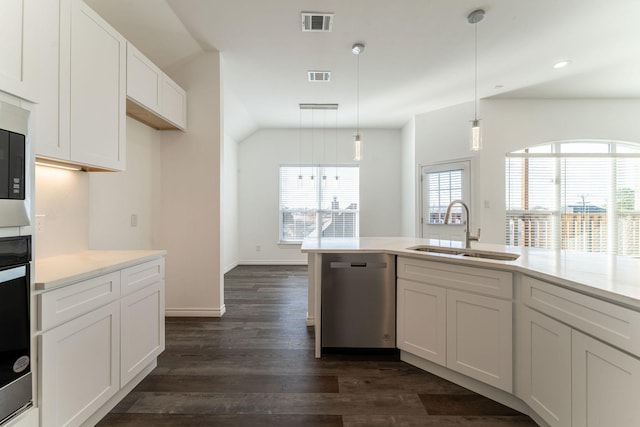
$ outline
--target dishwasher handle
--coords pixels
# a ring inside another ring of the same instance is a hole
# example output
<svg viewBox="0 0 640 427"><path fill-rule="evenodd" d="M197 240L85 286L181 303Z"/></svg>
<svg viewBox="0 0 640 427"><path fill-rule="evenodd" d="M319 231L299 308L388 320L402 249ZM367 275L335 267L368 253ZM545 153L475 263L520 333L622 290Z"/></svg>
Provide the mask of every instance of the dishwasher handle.
<svg viewBox="0 0 640 427"><path fill-rule="evenodd" d="M330 268L335 269L358 268L376 268L383 269L387 268L387 262L330 262Z"/></svg>

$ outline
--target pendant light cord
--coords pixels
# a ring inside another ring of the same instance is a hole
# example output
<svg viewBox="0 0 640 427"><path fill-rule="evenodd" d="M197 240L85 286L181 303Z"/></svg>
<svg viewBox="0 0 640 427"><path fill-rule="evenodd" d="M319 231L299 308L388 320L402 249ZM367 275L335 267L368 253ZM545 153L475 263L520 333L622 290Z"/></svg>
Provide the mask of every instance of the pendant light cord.
<svg viewBox="0 0 640 427"><path fill-rule="evenodd" d="M477 23L474 24L475 42L475 57L474 61L475 61L474 84L474 101L475 99L474 106L474 118L477 122L479 104L478 100L477 89L478 62L478 46L477 27Z"/></svg>
<svg viewBox="0 0 640 427"><path fill-rule="evenodd" d="M356 74L357 78L356 84L357 98L357 115L356 119L357 121L356 132L359 136L360 131L359 126L359 82L360 58L360 54L358 54L357 57L357 70Z"/></svg>

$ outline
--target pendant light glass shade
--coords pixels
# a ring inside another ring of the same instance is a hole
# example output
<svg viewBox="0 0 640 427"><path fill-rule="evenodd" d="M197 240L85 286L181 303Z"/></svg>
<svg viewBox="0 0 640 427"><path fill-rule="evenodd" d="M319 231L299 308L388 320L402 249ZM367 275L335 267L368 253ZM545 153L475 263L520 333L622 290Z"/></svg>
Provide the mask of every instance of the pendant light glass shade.
<svg viewBox="0 0 640 427"><path fill-rule="evenodd" d="M361 135L360 133L356 133L354 137L354 161L360 161L362 158L362 146Z"/></svg>
<svg viewBox="0 0 640 427"><path fill-rule="evenodd" d="M481 131L480 127L479 120L475 119L476 120L472 120L471 134L470 143L470 147L471 151L478 151L482 149Z"/></svg>

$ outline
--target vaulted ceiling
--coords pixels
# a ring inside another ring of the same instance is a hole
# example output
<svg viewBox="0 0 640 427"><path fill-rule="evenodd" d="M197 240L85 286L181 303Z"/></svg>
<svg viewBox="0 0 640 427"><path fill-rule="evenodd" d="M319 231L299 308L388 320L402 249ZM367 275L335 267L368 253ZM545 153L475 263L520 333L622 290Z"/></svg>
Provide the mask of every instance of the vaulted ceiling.
<svg viewBox="0 0 640 427"><path fill-rule="evenodd" d="M86 0L89 4L158 65L165 67L185 60L203 50L218 50L222 57L225 88L232 111L243 111L245 127L299 127L299 103L339 103L339 127L353 127L356 119L356 58L351 52L352 43L363 42L367 48L360 58L360 122L362 127L400 128L414 115L472 100L474 96L474 27L467 22L467 15L476 8L485 9L486 17L478 25L478 97L640 98L640 0L483 0L479 2L464 0L148 0ZM300 15L302 11L334 13L333 31L329 33L302 32ZM332 76L329 83L308 83L307 70L331 70ZM572 63L563 69L554 69L552 64L565 58Z"/></svg>

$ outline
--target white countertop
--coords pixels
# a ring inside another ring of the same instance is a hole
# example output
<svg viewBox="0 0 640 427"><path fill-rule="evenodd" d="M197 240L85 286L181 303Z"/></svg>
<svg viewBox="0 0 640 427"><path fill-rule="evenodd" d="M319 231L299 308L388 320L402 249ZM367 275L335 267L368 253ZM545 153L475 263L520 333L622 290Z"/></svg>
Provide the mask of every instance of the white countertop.
<svg viewBox="0 0 640 427"><path fill-rule="evenodd" d="M132 250L128 251L86 251L35 260L35 282L36 290L48 290L118 270L166 255L166 250Z"/></svg>
<svg viewBox="0 0 640 427"><path fill-rule="evenodd" d="M351 252L356 253L379 252L443 262L519 272L594 296L635 309L640 311L640 259L601 254L533 248L515 247L475 242L471 244L472 249L517 253L521 255L516 261L501 261L434 253L417 252L406 248L418 245L429 245L462 248L461 242L456 242L404 237L363 237L359 238L340 238L306 239L301 246L302 253L330 253Z"/></svg>

